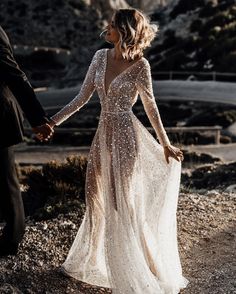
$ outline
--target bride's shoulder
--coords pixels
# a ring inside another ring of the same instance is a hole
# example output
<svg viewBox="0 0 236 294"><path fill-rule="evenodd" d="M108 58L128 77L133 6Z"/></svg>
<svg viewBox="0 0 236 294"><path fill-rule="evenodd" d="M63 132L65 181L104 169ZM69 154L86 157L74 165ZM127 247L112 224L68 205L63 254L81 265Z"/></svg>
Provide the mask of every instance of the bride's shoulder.
<svg viewBox="0 0 236 294"><path fill-rule="evenodd" d="M142 61L142 66L146 67L150 67L150 63L149 63L148 59L143 56L141 59Z"/></svg>
<svg viewBox="0 0 236 294"><path fill-rule="evenodd" d="M106 49L103 48L101 49L96 50L93 56L93 61L100 62L98 61L102 61L101 60L104 55L104 53Z"/></svg>
<svg viewBox="0 0 236 294"><path fill-rule="evenodd" d="M106 49L107 48L101 48L103 49L98 49L95 53L96 56L98 57L105 53Z"/></svg>
<svg viewBox="0 0 236 294"><path fill-rule="evenodd" d="M151 67L149 62L148 59L147 59L144 57L142 57L139 64L139 77L142 73L144 73L142 74L147 73L151 71Z"/></svg>

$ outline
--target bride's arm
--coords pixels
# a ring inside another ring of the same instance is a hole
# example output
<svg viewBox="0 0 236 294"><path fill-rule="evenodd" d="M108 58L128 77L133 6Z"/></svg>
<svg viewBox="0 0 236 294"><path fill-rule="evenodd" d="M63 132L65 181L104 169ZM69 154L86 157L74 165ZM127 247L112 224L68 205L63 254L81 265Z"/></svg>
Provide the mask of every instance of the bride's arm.
<svg viewBox="0 0 236 294"><path fill-rule="evenodd" d="M139 73L136 80L136 86L140 96L146 113L152 126L154 129L158 137L160 143L163 147L171 144L165 130L163 126L159 111L157 106L153 92L152 82L151 71L149 63L145 58L144 61L143 67Z"/></svg>
<svg viewBox="0 0 236 294"><path fill-rule="evenodd" d="M77 94L73 100L72 100L64 107L58 112L51 117L51 121L50 124L53 128L54 125L59 125L66 120L73 114L79 110L84 104L88 102L92 95L95 89L95 76L96 72L98 55L98 50L94 55L89 67L82 85L78 95Z"/></svg>
<svg viewBox="0 0 236 294"><path fill-rule="evenodd" d="M139 73L136 80L136 86L139 93L146 113L158 137L160 143L164 149L164 153L167 163L169 163L169 157L173 157L178 161L183 160L183 155L182 151L178 148L171 145L171 144L164 128L162 122L158 108L155 99L153 91L152 82L151 71L149 62L145 59L143 67Z"/></svg>

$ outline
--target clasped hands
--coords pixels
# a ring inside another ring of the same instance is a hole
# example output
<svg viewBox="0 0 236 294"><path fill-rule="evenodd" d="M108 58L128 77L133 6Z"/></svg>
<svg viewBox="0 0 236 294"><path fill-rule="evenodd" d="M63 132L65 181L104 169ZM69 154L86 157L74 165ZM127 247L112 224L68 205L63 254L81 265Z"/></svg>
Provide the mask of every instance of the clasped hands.
<svg viewBox="0 0 236 294"><path fill-rule="evenodd" d="M45 123L45 124L35 127L32 128L32 129L36 136L36 138L42 142L43 141L48 141L52 136L54 132L53 126L49 123Z"/></svg>

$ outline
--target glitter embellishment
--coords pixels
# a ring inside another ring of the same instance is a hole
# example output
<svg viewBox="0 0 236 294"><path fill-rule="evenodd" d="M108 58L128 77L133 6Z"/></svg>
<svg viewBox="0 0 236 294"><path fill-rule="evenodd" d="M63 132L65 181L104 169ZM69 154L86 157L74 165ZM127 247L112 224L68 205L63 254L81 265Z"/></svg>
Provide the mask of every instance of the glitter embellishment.
<svg viewBox="0 0 236 294"><path fill-rule="evenodd" d="M101 49L96 52L88 69L85 79L77 96L61 110L51 117L58 126L88 102L96 89L101 105L101 113L97 130L93 139L88 157L85 187L86 210L75 239L65 261L62 266L64 271L68 275L86 283L103 287L111 287L113 294L154 294L177 293L189 283L183 275L178 251L176 214L181 172L181 163L171 158L168 165L165 160L163 146L171 144L163 126L153 92L150 66L148 61L144 57L116 77L111 83L105 93L105 80L107 49ZM159 142L152 136L134 114L132 108L138 97L138 93L141 99L146 113L157 135Z"/></svg>

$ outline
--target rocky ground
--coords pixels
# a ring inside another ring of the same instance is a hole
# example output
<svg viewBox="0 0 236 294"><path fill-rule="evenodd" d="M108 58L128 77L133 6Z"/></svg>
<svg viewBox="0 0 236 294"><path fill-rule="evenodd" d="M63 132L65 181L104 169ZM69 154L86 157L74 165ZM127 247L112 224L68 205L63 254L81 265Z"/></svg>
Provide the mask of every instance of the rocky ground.
<svg viewBox="0 0 236 294"><path fill-rule="evenodd" d="M179 249L184 276L190 280L190 285L181 293L192 294L227 294L236 293L235 273L235 227L236 193L226 187L219 187L198 190L186 184L181 190L177 214ZM212 4L193 4L186 6L187 1L177 1L181 4L175 6L173 10L161 13L166 19L161 20L158 12L152 17L161 23L161 31L159 38L147 54L158 79L157 70L235 71L235 1L214 1L222 4L216 6ZM50 294L79 293L112 293L109 289L93 286L62 276L59 269L67 254L81 222L85 208L84 203L75 200L73 208L78 204L78 209L69 210L50 218L38 220L28 217L26 233L18 256L0 259L0 293ZM57 47L70 51L72 55L70 63L71 67L60 67L61 74L78 79L81 75L82 67L86 67L93 51L104 44L98 37L103 24L100 10L91 9L81 1L59 1L57 7L51 3L35 2L23 0L17 2L3 0L0 5L0 22L9 34L13 44L32 47L38 46ZM167 113L163 117L164 125L174 126L188 117L188 126L199 124L211 125L210 119L226 128L235 123L235 110L227 107L223 109L204 109L195 105L176 105L172 102L172 108L164 104L160 107L160 113ZM41 50L38 54L32 53L29 58L19 51L17 57L26 70L28 69L31 80L40 81L52 76L55 71L54 65L42 69L43 76L30 76L31 70L37 68L42 59L49 61L53 55ZM207 174L212 173L211 180L217 175L217 163L212 162L212 167L200 168L194 174L193 180L197 181L203 175L204 181L208 181ZM76 122L76 126L94 126L91 116L86 116L86 121ZM225 143L235 142L235 137L226 133L222 138ZM228 169L224 166L228 178L235 177L235 167ZM136 111L140 113L140 119L145 123L146 119L138 107ZM73 142L80 146L82 139L74 137ZM202 138L198 135L197 137L209 144L206 137ZM188 182L188 169L183 179ZM36 174L35 180L46 178ZM55 139L55 144L61 140L58 135ZM32 190L27 200L34 195ZM232 182L225 179L232 187ZM69 146L71 138L67 138ZM89 139L84 144L89 145Z"/></svg>
<svg viewBox="0 0 236 294"><path fill-rule="evenodd" d="M190 280L188 287L182 292L187 294L212 293L216 294L220 293L229 294L236 293L235 274L235 241L236 233L235 228L236 194L213 190L202 194L182 189L180 194L177 214L179 249L184 276ZM83 213L81 211L58 216L54 219L37 222L28 219L25 237L17 257L11 257L0 260L0 293L24 293L28 294L39 293L55 294L74 293L111 293L110 289L96 287L65 277L59 272L59 268L66 256L81 222Z"/></svg>
<svg viewBox="0 0 236 294"><path fill-rule="evenodd" d="M182 177L182 184L177 214L179 249L184 274L190 281L190 285L180 293L193 294L216 294L221 293L227 294L236 293L235 274L235 241L236 187L235 160L234 144L211 145L211 151L208 150L210 145L202 145L199 150L190 146L185 152L185 159ZM45 167L43 174L38 173L32 174L28 183L31 187L30 193L23 193L28 209L32 204L42 205L39 198L44 194L49 195L43 210L30 212L33 217L28 218L26 234L18 256L0 260L0 293L43 293L47 294L82 293L112 293L109 289L93 286L62 276L58 269L60 265L65 259L81 222L85 207L81 197L83 192L76 181L72 182L78 172L84 173L85 165L78 161L73 161L65 168L62 162ZM35 150L31 153L29 148L26 152L19 149L17 153L17 159L19 163L24 159L25 164L38 162L45 163L45 159L58 159L75 153L75 149L72 145L69 151L62 146L55 152L53 146L38 146L39 155L35 155ZM203 151L209 154L196 154L190 151ZM81 154L86 155L88 150L82 147ZM168 105L163 104L163 110L168 109ZM57 208L51 212L52 203ZM27 172L20 174L24 177L28 176ZM79 194L79 198L73 197L74 193ZM70 196L64 197L65 190ZM50 190L44 187L53 186ZM225 162L221 161L217 156L221 157ZM228 121L227 115L223 121ZM200 106L198 113L203 110ZM64 179L68 176L68 182ZM34 162L29 161L30 157Z"/></svg>

